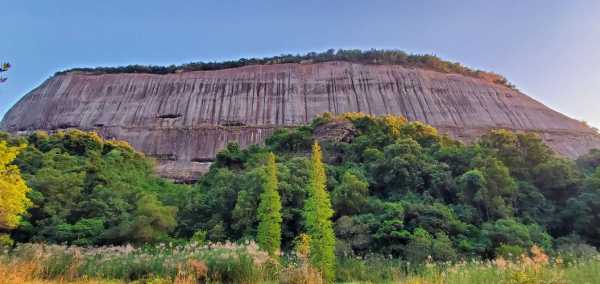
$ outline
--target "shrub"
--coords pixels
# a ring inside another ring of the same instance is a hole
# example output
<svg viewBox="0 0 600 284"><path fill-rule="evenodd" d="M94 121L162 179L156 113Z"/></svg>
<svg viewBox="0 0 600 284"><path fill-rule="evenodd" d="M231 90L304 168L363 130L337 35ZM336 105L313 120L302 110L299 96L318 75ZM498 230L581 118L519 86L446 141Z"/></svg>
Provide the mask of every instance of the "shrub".
<svg viewBox="0 0 600 284"><path fill-rule="evenodd" d="M410 240L406 246L403 252L404 255L407 260L412 263L422 263L431 258L432 256L432 236L426 231L418 227L413 233L410 238Z"/></svg>
<svg viewBox="0 0 600 284"><path fill-rule="evenodd" d="M208 234L206 230L199 230L195 232L190 240L200 246L206 245L205 244L207 238L207 234Z"/></svg>
<svg viewBox="0 0 600 284"><path fill-rule="evenodd" d="M501 257L509 259L517 259L522 255L528 251L524 248L520 246L516 245L502 244L495 250L495 254L497 257Z"/></svg>
<svg viewBox="0 0 600 284"><path fill-rule="evenodd" d="M15 241L11 239L10 235L6 234L0 234L0 249L3 247L9 247L13 246L14 242Z"/></svg>

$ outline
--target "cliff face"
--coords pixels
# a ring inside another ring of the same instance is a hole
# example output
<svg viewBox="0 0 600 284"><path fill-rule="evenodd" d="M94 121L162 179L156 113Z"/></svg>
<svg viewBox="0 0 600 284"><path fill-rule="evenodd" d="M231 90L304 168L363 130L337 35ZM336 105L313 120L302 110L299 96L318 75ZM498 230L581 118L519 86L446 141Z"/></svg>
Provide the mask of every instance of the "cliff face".
<svg viewBox="0 0 600 284"><path fill-rule="evenodd" d="M375 115L390 114L402 115L410 119L423 121L460 140L470 141L492 128L537 132L556 151L572 158L585 153L592 148L600 148L600 135L585 125L550 109L520 92L476 78L425 70L386 65L365 65L343 62L327 62L312 64L255 65L214 71L199 71L160 75L154 74L92 74L73 72L53 77L28 94L9 111L0 124L0 128L11 132L73 128L96 131L105 137L128 140L135 148L159 160L158 170L162 175L178 179L189 179L206 169L218 151L230 141L238 141L242 146L262 142L275 128L305 124L321 113L363 112Z"/></svg>

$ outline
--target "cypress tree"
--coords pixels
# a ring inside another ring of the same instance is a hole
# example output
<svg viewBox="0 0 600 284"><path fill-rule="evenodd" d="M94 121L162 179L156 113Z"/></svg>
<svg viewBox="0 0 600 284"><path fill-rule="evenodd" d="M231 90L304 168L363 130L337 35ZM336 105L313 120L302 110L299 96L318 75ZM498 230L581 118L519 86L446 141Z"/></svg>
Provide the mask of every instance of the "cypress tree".
<svg viewBox="0 0 600 284"><path fill-rule="evenodd" d="M312 265L320 271L324 279L328 282L333 282L335 275L335 255L334 251L335 245L335 236L331 219L334 213L329 195L326 189L326 175L324 166L322 162L322 155L320 145L315 141L312 150L312 159L308 192L308 198L305 203L304 214L306 225L307 233L310 238L310 258Z"/></svg>
<svg viewBox="0 0 600 284"><path fill-rule="evenodd" d="M266 168L266 177L263 191L260 197L260 203L258 209L258 217L260 221L258 226L257 239L259 246L273 257L277 258L280 250L281 240L281 228L282 218L281 211L282 207L280 197L278 190L277 171L275 161L275 155L271 152L268 156Z"/></svg>

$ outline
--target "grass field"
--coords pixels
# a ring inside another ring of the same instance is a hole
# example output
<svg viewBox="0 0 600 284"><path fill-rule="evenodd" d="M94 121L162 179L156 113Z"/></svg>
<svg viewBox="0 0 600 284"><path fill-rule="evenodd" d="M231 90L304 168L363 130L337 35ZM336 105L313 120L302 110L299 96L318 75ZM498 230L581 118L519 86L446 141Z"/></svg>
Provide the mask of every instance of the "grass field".
<svg viewBox="0 0 600 284"><path fill-rule="evenodd" d="M317 272L297 256L284 256L279 264L260 251L254 243L239 245L227 243L202 246L191 244L180 246L161 245L153 247L135 248L128 246L88 248L33 244L23 244L12 250L4 250L0 257L0 283L196 283L201 278L207 283L322 283ZM600 283L600 256L581 258L549 256L535 246L529 254L509 260L501 258L491 261L468 260L451 263L436 263L412 264L396 259L373 257L367 259L345 258L337 260L337 283L526 283Z"/></svg>

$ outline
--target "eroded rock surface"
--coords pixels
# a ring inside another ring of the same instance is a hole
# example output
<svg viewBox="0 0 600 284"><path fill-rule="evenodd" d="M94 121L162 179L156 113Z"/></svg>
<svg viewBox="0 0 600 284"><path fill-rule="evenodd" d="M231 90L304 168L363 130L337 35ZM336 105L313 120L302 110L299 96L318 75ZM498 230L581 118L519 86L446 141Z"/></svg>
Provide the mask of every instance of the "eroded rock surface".
<svg viewBox="0 0 600 284"><path fill-rule="evenodd" d="M411 120L423 121L460 140L471 141L492 128L504 128L512 130L537 132L556 151L572 158L585 153L592 148L600 148L600 137L596 131L547 107L524 94L506 87L470 77L388 65L366 65L343 62L325 62L327 63L259 65L213 71L196 71L162 75L154 74L92 74L73 72L52 77L28 94L7 113L0 124L1 129L12 132L74 128L96 131L105 137L128 140L135 148L159 160L158 171L165 176L182 180L192 179L207 168L208 164L229 141L237 141L243 146L262 142L275 128L302 125L321 113L362 112L375 115L392 114L402 115Z"/></svg>

